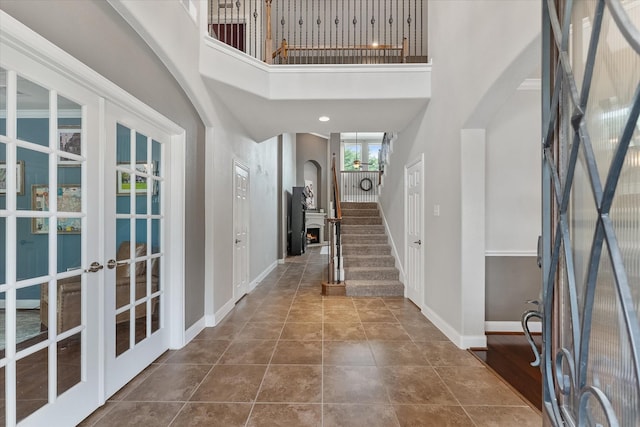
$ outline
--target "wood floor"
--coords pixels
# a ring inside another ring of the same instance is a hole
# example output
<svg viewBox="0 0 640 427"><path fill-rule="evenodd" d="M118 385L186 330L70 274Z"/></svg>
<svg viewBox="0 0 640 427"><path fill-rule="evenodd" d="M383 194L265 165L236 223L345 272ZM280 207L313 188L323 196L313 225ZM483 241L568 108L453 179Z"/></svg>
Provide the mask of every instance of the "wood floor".
<svg viewBox="0 0 640 427"><path fill-rule="evenodd" d="M475 354L497 373L517 390L536 408L542 409L542 391L541 373L539 367L533 367L529 365L534 359L534 355L524 335L518 334L489 334L487 338L487 350L474 350ZM535 335L534 340L540 349L542 339L540 335Z"/></svg>

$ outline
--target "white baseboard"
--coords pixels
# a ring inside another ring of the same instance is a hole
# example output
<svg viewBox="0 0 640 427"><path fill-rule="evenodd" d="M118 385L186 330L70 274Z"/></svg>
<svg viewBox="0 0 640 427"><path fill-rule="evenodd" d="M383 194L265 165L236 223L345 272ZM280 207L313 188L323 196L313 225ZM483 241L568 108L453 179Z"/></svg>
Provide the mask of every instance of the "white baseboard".
<svg viewBox="0 0 640 427"><path fill-rule="evenodd" d="M232 311L235 306L236 301L232 299L226 303L214 314L213 319L213 324L210 326L214 326L218 324Z"/></svg>
<svg viewBox="0 0 640 427"><path fill-rule="evenodd" d="M16 309L39 309L40 307L40 300L38 299L29 300L25 299L17 299L16 302ZM2 299L1 301L0 299L0 309L5 309L6 307L5 302L6 304L6 300Z"/></svg>
<svg viewBox="0 0 640 427"><path fill-rule="evenodd" d="M520 321L485 321L485 330L488 332L508 332L510 333L515 332L522 333L524 332ZM529 324L529 328L531 332L536 333L541 333L542 329L542 323L539 321L531 321Z"/></svg>
<svg viewBox="0 0 640 427"><path fill-rule="evenodd" d="M485 335L467 335L469 336L462 335L437 314L432 309L425 305L422 309L423 315L429 320L448 338L457 346L461 349L466 349L474 347L486 347L487 343Z"/></svg>
<svg viewBox="0 0 640 427"><path fill-rule="evenodd" d="M285 259L278 259L278 264L285 264Z"/></svg>
<svg viewBox="0 0 640 427"><path fill-rule="evenodd" d="M190 327L186 330L185 335L185 340L184 345L185 345L192 341L206 326L206 320L204 316L197 321Z"/></svg>
<svg viewBox="0 0 640 427"><path fill-rule="evenodd" d="M399 258L397 248L394 241L387 221L383 210L379 204L379 209L383 222L385 229L386 234L390 242L392 249L392 253L394 257L395 261L395 266L399 271L399 279L402 283L406 283L405 278L405 274L404 269L402 263ZM406 292L406 286L405 288L405 294Z"/></svg>
<svg viewBox="0 0 640 427"><path fill-rule="evenodd" d="M262 280L272 271L277 267L279 261L275 261L270 265L252 281L249 285L248 293L255 289Z"/></svg>

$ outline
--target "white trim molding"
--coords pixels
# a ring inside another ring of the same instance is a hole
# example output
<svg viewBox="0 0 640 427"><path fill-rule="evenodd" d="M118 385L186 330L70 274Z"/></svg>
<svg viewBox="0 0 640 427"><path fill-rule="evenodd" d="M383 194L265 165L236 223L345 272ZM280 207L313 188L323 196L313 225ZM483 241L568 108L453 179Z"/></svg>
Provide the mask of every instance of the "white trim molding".
<svg viewBox="0 0 640 427"><path fill-rule="evenodd" d="M470 336L461 335L455 328L450 325L443 319L432 309L426 305L422 307L422 314L437 327L444 335L460 349L477 348L485 348L487 345L486 335L468 335Z"/></svg>
<svg viewBox="0 0 640 427"><path fill-rule="evenodd" d="M248 292L250 292L254 290L266 276L276 268L279 263L278 259L271 264L252 281L250 282ZM284 259L283 262L284 264Z"/></svg>
<svg viewBox="0 0 640 427"><path fill-rule="evenodd" d="M203 316L185 331L185 345L192 341L206 326L206 318Z"/></svg>
<svg viewBox="0 0 640 427"><path fill-rule="evenodd" d="M405 276L404 267L402 263L398 254L397 248L392 236L387 220L381 205L378 202L378 207L382 218L386 233L392 248L392 255L394 256L396 269L397 267L399 271L399 279L404 285L405 281Z"/></svg>
<svg viewBox="0 0 640 427"><path fill-rule="evenodd" d="M485 250L485 256L488 257L537 257L537 250L519 250L501 251Z"/></svg>
<svg viewBox="0 0 640 427"><path fill-rule="evenodd" d="M522 333L524 332L521 322L517 321L485 321L485 329L487 332ZM531 321L529 325L530 332L535 333L542 333L542 326L541 322L537 321Z"/></svg>

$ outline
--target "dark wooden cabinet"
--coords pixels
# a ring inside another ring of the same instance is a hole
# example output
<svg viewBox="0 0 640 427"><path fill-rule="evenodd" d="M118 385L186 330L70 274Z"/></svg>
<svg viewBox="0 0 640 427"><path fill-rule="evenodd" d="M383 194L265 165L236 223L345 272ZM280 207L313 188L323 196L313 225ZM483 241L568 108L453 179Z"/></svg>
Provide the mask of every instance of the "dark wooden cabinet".
<svg viewBox="0 0 640 427"><path fill-rule="evenodd" d="M304 187L293 187L291 203L290 240L289 249L290 247L290 255L302 255L306 250L307 239L306 238L305 219L306 211L306 200L308 195Z"/></svg>

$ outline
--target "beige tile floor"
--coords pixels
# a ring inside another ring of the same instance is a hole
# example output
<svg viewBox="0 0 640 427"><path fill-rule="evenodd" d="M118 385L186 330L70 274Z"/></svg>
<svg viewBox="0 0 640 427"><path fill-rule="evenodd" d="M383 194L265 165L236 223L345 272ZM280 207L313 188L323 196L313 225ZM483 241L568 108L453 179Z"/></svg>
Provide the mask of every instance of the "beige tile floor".
<svg viewBox="0 0 640 427"><path fill-rule="evenodd" d="M326 258L313 249L305 255L288 259L284 265L280 265L216 327L206 329L181 350L167 352L83 422L81 426L225 426L325 426L477 426L542 426L541 416L468 352L458 349L427 320L412 303L403 298L371 298L321 297L319 288L325 273Z"/></svg>

